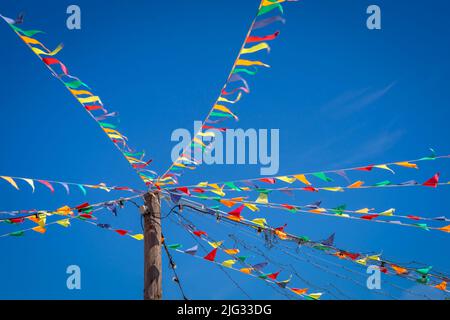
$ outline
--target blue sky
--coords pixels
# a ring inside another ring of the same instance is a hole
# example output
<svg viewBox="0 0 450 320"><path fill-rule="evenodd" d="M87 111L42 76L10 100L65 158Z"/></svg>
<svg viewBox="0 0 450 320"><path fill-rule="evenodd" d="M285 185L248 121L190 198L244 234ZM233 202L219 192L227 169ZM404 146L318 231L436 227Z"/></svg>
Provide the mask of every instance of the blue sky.
<svg viewBox="0 0 450 320"><path fill-rule="evenodd" d="M365 27L367 1L306 0L285 5L287 22L265 61L273 66L250 80L251 93L236 106L240 128L280 128L280 175L420 158L432 147L440 154L449 154L448 91L450 72L447 13L450 6L447 2L376 1L382 11L382 30L370 31ZM76 1L82 11L82 30L71 31L65 27L66 9L71 1L2 1L0 13L11 17L25 10L25 29L41 29L48 32L38 38L52 48L62 41L65 47L59 56L72 73L88 83L110 109L120 112L121 129L135 147L144 149L153 160L152 169L162 173L170 163L171 132L179 127L192 130L193 120L202 120L219 93L258 5L258 1L134 1L125 5L120 1ZM0 91L0 133L2 140L1 175L31 177L54 180L121 185L142 188L141 181L80 106L3 22L0 27L2 41ZM22 238L1 238L0 298L103 299L140 299L142 295L143 243L75 221L69 230L51 226L46 235L30 233ZM264 210L261 214L276 226L288 222L288 231L321 240L336 231L336 245L355 251L383 252L386 257L400 262L419 261L432 265L439 271L450 270L450 262L447 255L448 235L386 225L303 215L292 217L288 213ZM403 212L431 217L445 214L449 189L357 190L343 194L299 194L284 201L299 204L322 200L330 207L345 203L351 208L372 207L383 209L394 207ZM188 298L223 299L246 297L218 268L207 263L173 253ZM89 191L87 198L75 192L68 197L61 187L53 194L40 187L33 195L25 185L19 193L2 182L0 192L1 210L30 209L49 209L117 198L119 194ZM346 280L272 250L275 261L293 263L303 278L310 280L315 292L324 287L339 297L374 299L380 296ZM190 184L205 180L218 181L259 176L259 165L204 166L182 177L182 184ZM424 180L440 170L443 180L450 181L447 161L425 163L419 171L400 170L393 178L389 173L371 176L375 180ZM285 298L263 283L241 274L229 273L252 298ZM216 225L215 221L193 215L192 219L216 239L227 239L231 232L252 244L259 243L234 230ZM115 226L139 232L140 224L137 209L129 205L117 218L98 215ZM162 225L168 242L182 243L187 247L194 244L191 237L167 219ZM66 266L78 264L82 271L82 291L69 291L66 287ZM164 268L164 298L175 299L180 297L169 269ZM409 282L397 281L398 285L438 298L443 296ZM400 292L387 284L382 287L397 297L412 298L407 292ZM293 277L292 284L299 287L310 286ZM344 274L336 265L331 271ZM365 283L364 275L359 275L358 282Z"/></svg>

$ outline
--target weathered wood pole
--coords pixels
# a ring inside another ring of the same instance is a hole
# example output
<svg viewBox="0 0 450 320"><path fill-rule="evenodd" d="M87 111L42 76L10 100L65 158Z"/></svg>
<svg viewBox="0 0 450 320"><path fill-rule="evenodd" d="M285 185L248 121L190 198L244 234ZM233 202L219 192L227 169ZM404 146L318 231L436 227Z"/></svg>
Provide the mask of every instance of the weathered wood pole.
<svg viewBox="0 0 450 320"><path fill-rule="evenodd" d="M144 300L158 300L162 299L162 273L161 248L162 244L161 221L161 211L160 194L157 190L156 192L149 192L144 195L144 206L142 211L144 222Z"/></svg>

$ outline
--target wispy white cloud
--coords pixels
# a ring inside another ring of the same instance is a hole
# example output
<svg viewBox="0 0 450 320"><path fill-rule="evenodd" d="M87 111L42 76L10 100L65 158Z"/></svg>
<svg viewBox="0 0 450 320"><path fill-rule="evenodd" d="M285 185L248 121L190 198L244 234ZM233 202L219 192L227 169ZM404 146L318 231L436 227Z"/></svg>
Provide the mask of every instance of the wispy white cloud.
<svg viewBox="0 0 450 320"><path fill-rule="evenodd" d="M321 108L321 112L324 113L333 118L340 118L345 117L362 110L366 107L369 106L384 96L396 85L397 81L395 81L380 89L375 89L367 88L356 90L348 91L343 93L327 103Z"/></svg>
<svg viewBox="0 0 450 320"><path fill-rule="evenodd" d="M352 163L353 164L359 161L369 160L370 159L387 152L395 146L401 139L404 136L405 132L404 130L398 128L392 129L389 128L384 130L380 133L367 140L360 145L355 148L351 153L352 155L348 157L337 166L339 166L348 164Z"/></svg>

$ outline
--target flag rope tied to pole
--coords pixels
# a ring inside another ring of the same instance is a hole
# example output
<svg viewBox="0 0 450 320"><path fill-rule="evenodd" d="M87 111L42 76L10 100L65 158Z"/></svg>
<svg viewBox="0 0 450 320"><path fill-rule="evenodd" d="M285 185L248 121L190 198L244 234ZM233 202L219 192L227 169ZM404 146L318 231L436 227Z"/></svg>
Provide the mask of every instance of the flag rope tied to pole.
<svg viewBox="0 0 450 320"><path fill-rule="evenodd" d="M128 138L118 131L117 124L110 121L118 116L117 112L112 112L107 109L98 95L93 94L89 86L78 78L70 74L65 64L55 57L63 48L62 44L58 45L56 49L52 50L48 49L45 45L34 37L34 36L45 32L38 30L23 30L16 25L16 21L10 18L0 15L0 16L12 29L16 34L32 51L45 65L52 75L60 81L71 94L83 107L83 108L100 127L108 137L147 186L151 186L157 173L146 168L153 160L144 160L145 152L137 152L128 145Z"/></svg>
<svg viewBox="0 0 450 320"><path fill-rule="evenodd" d="M314 180L324 182L333 182L335 178L328 175L334 174L350 183L347 188L368 188L371 186L365 186L363 181L358 181L351 183L347 172L373 172L376 170L388 171L395 175L394 167L413 169L419 170L418 162L445 159L449 159L450 155L437 156L432 148L432 154L419 159L398 161L394 162L379 164L372 164L355 167L331 170L292 174L277 176L267 176L254 178L213 182L209 182L203 181L193 185L184 185L178 186L178 188L211 187L217 190L225 190L246 191L258 188L257 183L261 183L274 185L278 182L292 184L297 181L310 188L313 184ZM401 185L414 185L419 184L411 179ZM385 182L384 187L393 184ZM170 186L166 186L161 189L174 188ZM381 183L374 186L381 186ZM432 187L432 183L427 185Z"/></svg>
<svg viewBox="0 0 450 320"><path fill-rule="evenodd" d="M55 184L61 185L65 190L67 194L70 194L70 186L76 187L78 189L85 195L87 194L86 188L93 189L99 189L107 192L114 191L126 191L136 193L143 193L144 191L131 188L127 187L113 186L109 186L102 182L94 185L90 184L70 182L65 182L45 179L28 178L12 176L0 176L2 179L6 181L17 190L20 190L16 180L21 180L26 182L31 188L33 193L35 192L35 186L39 184L43 185L49 189L53 193L55 192L54 185Z"/></svg>
<svg viewBox="0 0 450 320"><path fill-rule="evenodd" d="M356 220L390 224L407 227L412 227L427 231L434 230L450 233L450 219L444 216L430 218L413 215L403 215L395 214L396 209L392 208L379 212L374 212L375 209L369 208L364 208L357 210L347 210L345 205L341 205L335 208L325 208L321 206L321 201L314 203L301 206L297 205L266 202L248 201L243 197L227 199L218 197L208 197L191 195L191 197L203 200L210 200L218 202L225 207L232 208L237 204L242 204L227 214L242 215L243 209L248 209L252 212L256 212L260 211L260 207L268 208L272 209L285 210L291 213L304 213ZM418 222L421 221L429 221L446 224L438 227ZM399 219L407 219L410 221L415 221L418 223L407 223L396 220L391 220L396 218ZM173 198L179 197L179 193L166 193Z"/></svg>
<svg viewBox="0 0 450 320"><path fill-rule="evenodd" d="M232 109L235 104L240 101L243 95L249 93L250 89L247 81L244 77L256 75L258 68L270 68L269 65L258 60L251 60L251 54L259 53L263 51L270 52L269 41L275 40L281 32L277 30L273 33L267 35L267 31L260 31L260 29L275 26L277 22L285 23L285 19L282 17L283 9L281 3L286 2L295 2L298 0L261 0L257 13L250 26L243 43L236 58L218 97L203 122L200 131L196 132L190 143L184 148L178 157L162 175L157 178L155 183L158 187L169 184L178 184L178 177L187 169L195 169L200 163L199 159L195 158L195 154L199 152L202 154L208 151L213 144L215 135L214 130L225 131L228 129L216 126L229 119L233 119L237 121L238 117ZM207 137L211 140L205 143L202 139L203 137ZM203 131L208 129L208 133Z"/></svg>
<svg viewBox="0 0 450 320"><path fill-rule="evenodd" d="M432 272L432 266L420 268L413 268L382 258L382 254L373 254L359 253L339 248L334 245L334 234L324 241L314 241L306 236L299 236L289 233L285 230L286 226L278 227L271 227L264 218L256 218L251 221L239 216L227 214L228 213L215 209L211 209L195 202L183 198L176 204L182 207L200 214L204 214L216 217L220 221L224 221L238 226L255 230L259 233L266 232L283 241L294 242L299 246L305 246L319 251L325 254L339 258L341 260L347 260L361 266L373 265L386 275L393 275L413 281L447 292L447 282L450 277L446 275L442 275ZM200 237L209 234L206 232L198 229L194 231ZM218 242L214 244L224 244Z"/></svg>

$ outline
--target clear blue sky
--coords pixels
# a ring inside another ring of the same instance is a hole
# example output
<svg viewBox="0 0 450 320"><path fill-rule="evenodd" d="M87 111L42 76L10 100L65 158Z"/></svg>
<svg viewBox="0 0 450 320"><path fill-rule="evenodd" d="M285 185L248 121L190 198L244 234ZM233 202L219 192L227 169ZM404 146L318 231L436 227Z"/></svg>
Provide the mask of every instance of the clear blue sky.
<svg viewBox="0 0 450 320"><path fill-rule="evenodd" d="M450 152L448 136L450 63L448 12L450 8L448 1L375 1L382 8L382 31L370 31L365 27L366 9L373 1L306 0L285 5L287 24L281 27L282 34L272 45L272 51L266 61L272 66L249 81L252 91L237 107L241 128L280 128L280 175L419 158L427 153L432 146L442 155ZM164 1L76 1L82 11L82 30L70 31L65 26L67 1L24 1L2 1L0 13L14 17L19 11L26 11L24 29L41 29L48 32L38 38L52 48L62 41L66 46L59 56L72 73L88 83L110 109L120 112L121 129L135 147L145 149L153 160L152 169L162 172L170 164L171 134L176 127L192 129L193 121L203 119L223 84L258 5L258 0ZM1 22L0 135L2 139L1 175L32 177L45 179L142 187L141 182L97 126L60 84L6 25ZM0 243L0 298L103 299L140 299L142 295L143 271L143 243L75 221L71 228L50 227L45 236L32 232L21 238L1 238ZM400 262L423 261L442 271L450 270L447 234L369 223L264 210L259 214L275 225L288 224L288 231L321 240L336 231L336 245L355 251L383 252L386 257ZM283 201L300 204L321 200L330 207L345 203L351 208L372 207L379 209L397 208L399 212L427 216L445 215L450 189L357 190L343 194L299 194ZM188 298L212 299L246 298L221 271L207 263L173 253ZM116 198L118 194L89 191L87 198L75 192L68 197L61 187L52 195L42 186L32 195L26 185L20 193L2 182L0 191L1 209L49 209ZM344 280L273 251L275 259L294 264L301 275L313 284L308 285L293 277L292 285L319 291L325 286L339 296L330 283L350 298L380 298L349 280ZM259 176L259 166L231 166L202 167L184 176L181 182L189 184L204 180L224 180ZM448 163L444 161L425 163L420 171L399 170L397 176L370 176L375 180L424 180L440 170L443 180L450 181ZM230 271L231 275L252 298L284 298L261 282ZM117 227L140 232L139 216L135 207L126 207L117 218L106 218L107 214L97 215ZM193 216L195 222L217 240L226 239L234 231L207 219ZM163 227L168 242L182 243L186 248L195 243L183 230L166 220ZM82 291L66 290L66 266L78 264L82 271ZM180 297L164 259L164 297L171 300ZM443 296L404 281L396 284L439 298ZM409 298L413 296L383 284L383 288L397 297ZM344 274L343 270L333 266L332 271ZM238 234L251 244L257 242Z"/></svg>

